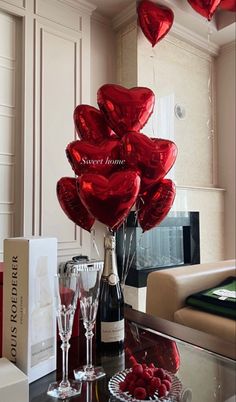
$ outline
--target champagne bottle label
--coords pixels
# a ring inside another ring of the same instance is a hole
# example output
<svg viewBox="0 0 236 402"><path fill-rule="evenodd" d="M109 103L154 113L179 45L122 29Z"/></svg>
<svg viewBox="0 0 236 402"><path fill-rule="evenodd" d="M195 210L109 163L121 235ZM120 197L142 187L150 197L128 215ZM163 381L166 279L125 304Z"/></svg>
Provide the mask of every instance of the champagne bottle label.
<svg viewBox="0 0 236 402"><path fill-rule="evenodd" d="M122 319L122 320L114 322L101 322L101 341L105 343L108 343L122 341L124 340L124 319Z"/></svg>

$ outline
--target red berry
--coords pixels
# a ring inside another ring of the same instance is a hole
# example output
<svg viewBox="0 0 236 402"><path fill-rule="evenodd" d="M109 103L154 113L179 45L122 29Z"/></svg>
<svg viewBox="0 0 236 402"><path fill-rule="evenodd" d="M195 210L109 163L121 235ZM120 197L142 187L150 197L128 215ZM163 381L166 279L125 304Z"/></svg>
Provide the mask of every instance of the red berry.
<svg viewBox="0 0 236 402"><path fill-rule="evenodd" d="M159 377L162 381L165 377L165 373L164 369L160 368L158 368L154 370L154 376L157 377Z"/></svg>
<svg viewBox="0 0 236 402"><path fill-rule="evenodd" d="M133 366L137 364L137 361L134 356L130 356L129 360L132 365Z"/></svg>
<svg viewBox="0 0 236 402"><path fill-rule="evenodd" d="M148 367L152 369L156 368L155 367L154 363L150 363Z"/></svg>
<svg viewBox="0 0 236 402"><path fill-rule="evenodd" d="M134 391L136 387L135 382L134 383L133 381L129 383L128 388L129 393L133 396L134 396Z"/></svg>
<svg viewBox="0 0 236 402"><path fill-rule="evenodd" d="M123 392L127 391L128 387L126 386L128 385L126 381L123 381L119 383L119 387L122 392Z"/></svg>
<svg viewBox="0 0 236 402"><path fill-rule="evenodd" d="M163 383L166 387L168 392L169 390L170 392L171 386L171 382L166 379L165 378L162 382L162 385Z"/></svg>
<svg viewBox="0 0 236 402"><path fill-rule="evenodd" d="M167 389L165 384L161 384L159 388L158 389L158 395L160 398L167 395Z"/></svg>
<svg viewBox="0 0 236 402"><path fill-rule="evenodd" d="M133 380L133 373L131 372L129 372L126 374L125 381L129 383L130 382Z"/></svg>
<svg viewBox="0 0 236 402"><path fill-rule="evenodd" d="M170 375L167 373L165 375L165 379L169 381L171 383L172 383L172 379Z"/></svg>
<svg viewBox="0 0 236 402"><path fill-rule="evenodd" d="M143 370L144 369L148 368L147 367L147 364L146 363L142 363Z"/></svg>
<svg viewBox="0 0 236 402"><path fill-rule="evenodd" d="M161 381L159 377L153 377L150 383L150 384L152 387L153 388L156 390L158 389L161 384Z"/></svg>
<svg viewBox="0 0 236 402"><path fill-rule="evenodd" d="M141 364L137 364L133 366L132 372L136 375L140 377L142 376L143 372L143 368Z"/></svg>
<svg viewBox="0 0 236 402"><path fill-rule="evenodd" d="M154 394L156 390L150 385L147 385L146 389L147 393L147 394L149 397L153 397Z"/></svg>
<svg viewBox="0 0 236 402"><path fill-rule="evenodd" d="M141 387L137 387L136 389L135 387L134 393L134 397L137 399L141 400L145 400L146 396L147 396L147 392L146 392L145 388Z"/></svg>
<svg viewBox="0 0 236 402"><path fill-rule="evenodd" d="M143 378L139 378L136 382L136 387L145 387L146 383L145 385L145 382Z"/></svg>
<svg viewBox="0 0 236 402"><path fill-rule="evenodd" d="M142 378L149 382L149 380L150 382L153 376L152 370L150 369L144 369L143 373Z"/></svg>

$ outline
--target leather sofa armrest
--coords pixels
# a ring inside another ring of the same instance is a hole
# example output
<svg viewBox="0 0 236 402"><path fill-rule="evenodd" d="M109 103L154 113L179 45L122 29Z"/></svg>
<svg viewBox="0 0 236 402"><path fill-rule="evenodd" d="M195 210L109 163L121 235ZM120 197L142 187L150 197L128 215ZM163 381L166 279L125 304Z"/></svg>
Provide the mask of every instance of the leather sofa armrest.
<svg viewBox="0 0 236 402"><path fill-rule="evenodd" d="M173 321L174 321L174 313L185 305L185 301L188 295L215 286L228 277L235 274L235 260L227 260L214 263L209 263L172 268L153 272L148 276L147 287L146 312L149 314Z"/></svg>

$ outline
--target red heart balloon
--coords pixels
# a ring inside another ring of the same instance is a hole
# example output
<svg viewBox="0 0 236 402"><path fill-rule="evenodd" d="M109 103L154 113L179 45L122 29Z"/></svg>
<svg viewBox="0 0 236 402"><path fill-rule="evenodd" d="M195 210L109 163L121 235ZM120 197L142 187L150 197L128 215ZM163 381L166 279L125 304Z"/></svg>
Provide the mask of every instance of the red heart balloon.
<svg viewBox="0 0 236 402"><path fill-rule="evenodd" d="M60 205L67 217L71 220L77 225L90 232L91 228L94 224L95 220L87 210L80 200L79 195L77 189L76 178L64 177L57 182L57 195Z"/></svg>
<svg viewBox="0 0 236 402"><path fill-rule="evenodd" d="M69 161L76 175L80 175L86 173L93 173L102 175L107 176L116 171L124 166L124 162L120 158L120 152L121 144L120 140L116 139L112 139L108 140L105 140L97 146L89 143L82 140L75 141L69 144L66 149L66 153Z"/></svg>
<svg viewBox="0 0 236 402"><path fill-rule="evenodd" d="M105 139L115 137L115 133L108 127L105 119L101 111L89 105L80 105L75 108L73 118L74 116L74 121L77 133L80 138L95 145L101 143Z"/></svg>
<svg viewBox="0 0 236 402"><path fill-rule="evenodd" d="M168 33L172 26L174 19L174 15L173 11L169 8L164 6L159 5L147 0L144 0L139 3L137 10L139 23L143 33L150 42L153 47Z"/></svg>
<svg viewBox="0 0 236 402"><path fill-rule="evenodd" d="M194 10L200 14L205 17L209 20L211 20L212 17L215 12L221 1L222 0L188 0L188 2Z"/></svg>
<svg viewBox="0 0 236 402"><path fill-rule="evenodd" d="M155 95L150 89L143 87L139 87L128 89L118 85L108 84L104 85L98 90L97 97L98 104L106 119L109 126L121 137L128 131L138 131L144 126L153 111L155 99Z"/></svg>
<svg viewBox="0 0 236 402"><path fill-rule="evenodd" d="M112 230L116 230L122 223L127 216L129 212L136 200L140 186L140 177L135 171L121 171L114 174L108 179L100 175L87 174L83 175L78 179L79 185L79 193L81 200L94 217L107 226Z"/></svg>
<svg viewBox="0 0 236 402"><path fill-rule="evenodd" d="M221 0L220 4L220 8L221 8L225 10L236 12L236 0Z"/></svg>
<svg viewBox="0 0 236 402"><path fill-rule="evenodd" d="M171 208L174 201L176 192L174 183L169 179L161 179L151 191L144 194L140 197L137 203L138 216L138 220L140 225L144 232L151 229L159 224L166 216Z"/></svg>
<svg viewBox="0 0 236 402"><path fill-rule="evenodd" d="M123 145L122 158L126 160L126 165L130 168L139 169L141 173L141 192L143 192L166 175L173 165L177 156L177 148L174 142L164 139L156 138L154 139L150 138L143 134L134 132L129 132L122 138Z"/></svg>

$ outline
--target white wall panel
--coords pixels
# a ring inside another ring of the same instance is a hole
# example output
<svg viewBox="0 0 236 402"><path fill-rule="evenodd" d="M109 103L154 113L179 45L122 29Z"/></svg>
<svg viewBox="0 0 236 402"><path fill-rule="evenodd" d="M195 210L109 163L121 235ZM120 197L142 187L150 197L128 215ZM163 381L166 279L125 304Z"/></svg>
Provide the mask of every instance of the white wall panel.
<svg viewBox="0 0 236 402"><path fill-rule="evenodd" d="M90 255L90 234L75 226L64 214L59 205L56 195L56 183L60 177L73 174L65 155L65 149L68 143L75 138L73 123L73 110L77 104L90 102L90 15L93 7L85 2L68 2L61 0L0 0L0 213L10 216L14 210L14 223L8 226L13 228L11 233L6 229L3 236L18 234L29 236L33 235L56 236L59 241L59 259L65 259L80 252ZM16 198L14 199L13 189L16 183L20 183L15 192ZM21 161L21 152L25 159Z"/></svg>
<svg viewBox="0 0 236 402"><path fill-rule="evenodd" d="M11 107L15 106L14 105L15 91L15 84L14 80L15 76L15 71L10 68L2 67L0 63L0 89L1 87L0 96L0 105Z"/></svg>
<svg viewBox="0 0 236 402"><path fill-rule="evenodd" d="M80 32L81 26L81 16L76 12L74 8L63 5L65 4L60 3L56 0L35 0L35 13L40 16L44 17L52 21L59 23L64 26L75 30ZM56 12L54 11L56 7Z"/></svg>
<svg viewBox="0 0 236 402"><path fill-rule="evenodd" d="M0 109L0 125L1 129L0 133L1 153L4 154L9 155L13 155L15 151L15 145L14 124L14 118L10 116L7 116L1 115L1 107Z"/></svg>
<svg viewBox="0 0 236 402"><path fill-rule="evenodd" d="M14 192L15 182L15 107L15 50L15 46L16 26L15 19L9 15L0 12L0 262L3 257L3 239L14 235L14 218L13 211L15 208L15 196Z"/></svg>
<svg viewBox="0 0 236 402"><path fill-rule="evenodd" d="M26 0L2 0L6 3L10 5L12 5L22 8L26 7L25 6L25 4Z"/></svg>
<svg viewBox="0 0 236 402"><path fill-rule="evenodd" d="M14 201L14 189L13 191L14 183L14 176L13 165L9 164L3 164L0 160L0 175L1 179L0 200L0 204L3 203L13 203Z"/></svg>
<svg viewBox="0 0 236 402"><path fill-rule="evenodd" d="M13 228L14 214L11 212L3 213L5 212L0 212L0 229L1 227L0 234L0 261L4 260L3 259L3 240L8 237L10 237L12 236Z"/></svg>
<svg viewBox="0 0 236 402"><path fill-rule="evenodd" d="M15 24L13 18L11 17L6 14L0 13L0 37L5 39L4 40L0 40L0 58L2 57L7 59L11 59L11 60L15 58Z"/></svg>
<svg viewBox="0 0 236 402"><path fill-rule="evenodd" d="M77 100L80 95L80 71L79 67L80 59L80 40L74 36L68 36L67 32L58 31L47 26L37 24L37 70L36 97L40 92L40 101L37 105L35 141L36 145L35 160L35 189L39 196L35 204L35 211L36 233L45 236L54 236L58 238L61 248L65 252L78 253L82 244L82 231L73 224L65 215L61 209L56 194L56 183L62 176L75 176L65 155L65 149L68 143L74 140L75 136L74 132L73 113ZM83 251L86 245L83 241Z"/></svg>

